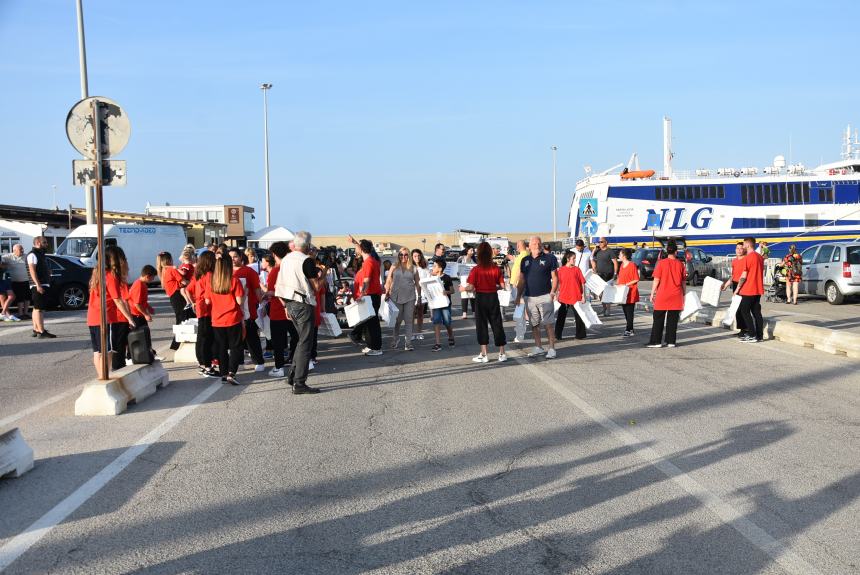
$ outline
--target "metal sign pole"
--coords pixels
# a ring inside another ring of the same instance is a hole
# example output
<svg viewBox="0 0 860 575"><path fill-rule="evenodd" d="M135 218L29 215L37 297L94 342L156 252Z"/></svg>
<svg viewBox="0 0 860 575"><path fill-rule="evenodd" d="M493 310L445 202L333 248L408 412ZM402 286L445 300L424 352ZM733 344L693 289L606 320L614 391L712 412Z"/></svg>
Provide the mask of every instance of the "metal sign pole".
<svg viewBox="0 0 860 575"><path fill-rule="evenodd" d="M92 104L92 111L94 135L95 159L95 172L97 243L97 262L99 278L100 316L100 332L101 368L100 380L109 380L109 370L107 346L106 289L105 257L103 221L103 200L101 136L99 100L93 99Z"/></svg>

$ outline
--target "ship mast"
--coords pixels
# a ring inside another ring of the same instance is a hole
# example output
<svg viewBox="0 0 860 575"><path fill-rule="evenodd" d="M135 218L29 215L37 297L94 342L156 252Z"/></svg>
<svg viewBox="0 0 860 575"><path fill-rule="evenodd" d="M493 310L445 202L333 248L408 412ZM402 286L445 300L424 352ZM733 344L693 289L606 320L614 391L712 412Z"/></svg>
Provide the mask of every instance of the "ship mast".
<svg viewBox="0 0 860 575"><path fill-rule="evenodd" d="M672 178L672 162L673 154L671 146L671 119L667 116L663 116L663 176L666 180Z"/></svg>

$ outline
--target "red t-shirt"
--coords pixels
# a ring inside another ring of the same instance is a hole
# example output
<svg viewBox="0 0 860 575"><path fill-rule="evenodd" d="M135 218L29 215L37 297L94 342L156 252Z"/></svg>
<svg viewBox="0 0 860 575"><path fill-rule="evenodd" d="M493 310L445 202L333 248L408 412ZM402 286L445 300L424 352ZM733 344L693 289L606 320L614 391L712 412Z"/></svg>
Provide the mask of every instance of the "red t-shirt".
<svg viewBox="0 0 860 575"><path fill-rule="evenodd" d="M585 283L585 279L579 267L575 266L571 267L566 265L557 269L559 288L558 301L563 304L572 305L582 301L583 293L583 286Z"/></svg>
<svg viewBox="0 0 860 575"><path fill-rule="evenodd" d="M211 303L212 327L230 327L239 324L243 321L243 313L236 299L244 296L244 291L240 283L237 278L233 277L231 283L230 291L226 294L216 294L212 289L211 283L206 286L207 296Z"/></svg>
<svg viewBox="0 0 860 575"><path fill-rule="evenodd" d="M176 291L180 289L180 281L182 280L182 276L176 268L172 266L165 266L162 270L162 286L164 289L167 296L171 297Z"/></svg>
<svg viewBox="0 0 860 575"><path fill-rule="evenodd" d="M619 268L617 282L618 285L623 285L629 282L640 279L638 267L630 261L627 265L619 265ZM625 302L627 304L634 304L640 300L638 285L638 283L628 287L627 298Z"/></svg>
<svg viewBox="0 0 860 575"><path fill-rule="evenodd" d="M468 284L473 285L475 293L495 293L503 280L500 268L494 264L487 267L483 267L479 265L474 267L470 272L467 280Z"/></svg>
<svg viewBox="0 0 860 575"><path fill-rule="evenodd" d="M106 295L106 320L108 324L125 321L124 317L117 307L115 300L119 299L123 299L122 281L114 275L111 271L107 271L105 275ZM99 290L90 290L89 302L87 316L87 326L99 326L101 309L100 304L100 294Z"/></svg>
<svg viewBox="0 0 860 575"><path fill-rule="evenodd" d="M357 300L358 298L362 297L361 289L363 285L363 279L364 277L363 268L357 271L353 279L353 299Z"/></svg>
<svg viewBox="0 0 860 575"><path fill-rule="evenodd" d="M755 252L745 254L747 255L743 259L743 269L747 274L745 282L738 292L741 296L750 296L761 295L764 293L763 284L763 279L764 261L761 255Z"/></svg>
<svg viewBox="0 0 860 575"><path fill-rule="evenodd" d="M653 278L660 278L654 301L654 310L684 310L684 295L683 290L686 279L686 268L685 263L677 259L668 257L658 261L653 274Z"/></svg>
<svg viewBox="0 0 860 575"><path fill-rule="evenodd" d="M260 287L259 275L251 268L246 266L242 266L234 270L233 274L236 279L245 279L245 291L248 297L247 303L251 321L257 319L257 312L258 300L257 291Z"/></svg>
<svg viewBox="0 0 860 575"><path fill-rule="evenodd" d="M287 318L286 312L283 304L279 298L273 295L269 300L269 316L270 320L286 320ZM277 265L270 269L267 279L267 291L274 293L280 267Z"/></svg>
<svg viewBox="0 0 860 575"><path fill-rule="evenodd" d="M326 287L324 283L316 293L316 304L314 307L314 316L315 326L318 327L321 325L321 318L322 310L325 305L325 299Z"/></svg>
<svg viewBox="0 0 860 575"><path fill-rule="evenodd" d="M211 317L211 305L206 305L206 293L210 286L212 275L210 271L199 278L193 278L187 289L196 305L195 309L197 317Z"/></svg>
<svg viewBox="0 0 860 575"><path fill-rule="evenodd" d="M739 281L744 270L744 256L734 258L732 261L732 270L731 279L734 283Z"/></svg>
<svg viewBox="0 0 860 575"><path fill-rule="evenodd" d="M380 279L380 262L370 255L364 259L361 269L362 277L362 284L365 277L370 279L367 290L364 295L381 295L383 291Z"/></svg>
<svg viewBox="0 0 860 575"><path fill-rule="evenodd" d="M133 315L140 315L141 312L148 313L149 309L148 298L148 285L138 278L132 285L129 291L129 295L128 299L130 310ZM134 304L136 304L140 311L136 309Z"/></svg>

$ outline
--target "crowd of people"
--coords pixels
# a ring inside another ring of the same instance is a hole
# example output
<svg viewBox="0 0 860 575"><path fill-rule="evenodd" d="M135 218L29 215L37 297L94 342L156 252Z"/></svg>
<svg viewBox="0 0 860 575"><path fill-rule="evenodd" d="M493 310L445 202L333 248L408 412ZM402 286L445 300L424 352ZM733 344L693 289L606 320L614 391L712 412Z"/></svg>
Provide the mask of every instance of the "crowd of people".
<svg viewBox="0 0 860 575"><path fill-rule="evenodd" d="M449 273L445 245L437 244L429 261L421 250L401 247L394 262L385 266L370 240L348 239L355 245L355 257L333 276L312 245L310 233L300 231L290 243L275 242L259 260L255 250L213 244L199 254L190 244L175 258L165 251L131 277L124 251L115 245L105 248L104 287L95 269L90 280L87 318L96 372L103 379L100 329L101 297L104 290L108 332L106 336L111 370L121 369L130 359L129 334L141 329L152 358L156 358L148 326L155 312L149 301L149 286L158 279L170 303L176 325L196 317L197 331L195 353L201 377L220 377L224 384L239 385L238 372L247 354L255 372L265 372L267 360L274 360L269 376L286 378L295 394L311 394L320 391L307 385L308 375L316 366L321 316L332 308L368 299L374 313L347 334L366 356L382 356L383 331L378 314L382 305L393 305L397 317L391 329L390 349L414 350L415 340L423 340L425 308L431 303L421 283L435 277L448 304L430 309L434 353L456 345L452 322L453 294L460 293L462 318L474 313L475 337L481 350L471 361L488 363L491 331L500 362L506 361L505 310L510 304L515 325L514 343L524 343L527 324L535 344L528 352L529 357L557 358L556 343L562 340L568 316L573 315L576 341L588 337L584 313L590 301L600 301L587 287L588 272L627 291L621 305L625 322L623 337L634 337L634 313L639 300L640 275L629 248L613 251L602 237L591 251L581 239L559 259L539 237L518 241L516 253L505 254L485 241L465 249L457 261L469 270L456 289ZM4 318L15 301L21 320L32 304L33 337L54 338L44 327L45 291L51 282L43 238L35 238L33 249L25 256L19 244L1 262L11 280L1 285ZM686 266L674 240L666 242L666 256L656 263L649 300L653 318L648 348L677 346L677 329L686 294ZM737 243L731 276L722 287L740 298L736 320L742 342L762 342L764 326L761 311L764 262L753 237ZM268 321L265 349L261 342L259 318ZM352 279L336 283L327 279L341 274ZM795 249L785 259L790 265L798 259ZM611 304L602 303L602 315L611 315ZM509 293L503 306L499 292Z"/></svg>

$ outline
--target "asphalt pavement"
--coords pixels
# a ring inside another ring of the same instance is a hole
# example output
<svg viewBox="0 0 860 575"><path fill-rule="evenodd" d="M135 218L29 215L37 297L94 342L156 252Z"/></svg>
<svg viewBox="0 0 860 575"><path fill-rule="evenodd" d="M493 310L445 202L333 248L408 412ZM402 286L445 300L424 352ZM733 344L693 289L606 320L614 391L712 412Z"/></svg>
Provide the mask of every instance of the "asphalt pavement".
<svg viewBox="0 0 860 575"><path fill-rule="evenodd" d="M637 314L637 336L625 339L619 311L584 341L563 340L556 360L525 358L528 347L511 346L508 363L473 364L469 359L478 352L472 320L455 319L457 347L433 353L429 336L411 352L389 350L387 329L383 357L365 357L345 338L321 341L321 361L309 383L325 391L317 396L292 396L284 381L244 370L238 389L196 376L192 365L166 363L173 384L118 417L84 418L72 415L76 392L94 371L81 313L49 328L62 336L54 341L31 340L25 332L1 333L0 421L15 422L37 454L36 468L19 479L0 480L0 568L9 573L733 573L860 573L860 549L856 544L860 514L860 433L858 361L777 342L741 344L726 331L700 325L681 325L677 349L644 349L651 317ZM157 343L167 342L170 322L162 295L154 297L163 314L156 324Z"/></svg>

